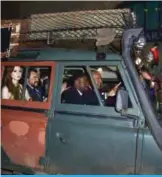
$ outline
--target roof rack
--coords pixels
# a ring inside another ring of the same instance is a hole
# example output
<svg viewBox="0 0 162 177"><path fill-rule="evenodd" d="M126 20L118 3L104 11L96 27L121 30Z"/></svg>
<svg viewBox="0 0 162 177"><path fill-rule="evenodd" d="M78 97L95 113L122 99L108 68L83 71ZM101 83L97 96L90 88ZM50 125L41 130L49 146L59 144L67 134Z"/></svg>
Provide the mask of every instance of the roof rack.
<svg viewBox="0 0 162 177"><path fill-rule="evenodd" d="M12 56L16 56L19 48L24 47L28 48L43 47L48 47L49 44L55 44L55 46L57 42L58 47L62 46L62 45L66 48L69 43L74 47L83 43L82 48L88 47L89 49L90 46L95 47L94 43L98 37L101 33L101 29L110 29L106 31L111 31L110 34L104 34L107 36L113 35L114 39L113 44L118 44L124 30L136 27L136 17L134 13L132 13L130 9L110 9L108 10L101 10L81 11L65 12L57 13L35 14L30 16L30 18L10 20L1 20L1 27L8 27L9 24L12 23L12 28L10 44L10 50ZM63 41L68 39L68 44ZM101 37L105 39L102 35ZM108 46L111 47L111 45Z"/></svg>
<svg viewBox="0 0 162 177"><path fill-rule="evenodd" d="M54 40L52 41L59 40L73 40L92 39L96 39L98 29L107 28L112 28L116 38L120 38L124 30L126 29L135 27L136 23L136 19L134 14L132 13L130 9L114 9L112 10L101 10L83 11L69 12L53 13L39 14L31 15L30 20L30 24L28 30L28 32L24 33L20 33L20 42L35 41L42 41L47 40L48 42Z"/></svg>

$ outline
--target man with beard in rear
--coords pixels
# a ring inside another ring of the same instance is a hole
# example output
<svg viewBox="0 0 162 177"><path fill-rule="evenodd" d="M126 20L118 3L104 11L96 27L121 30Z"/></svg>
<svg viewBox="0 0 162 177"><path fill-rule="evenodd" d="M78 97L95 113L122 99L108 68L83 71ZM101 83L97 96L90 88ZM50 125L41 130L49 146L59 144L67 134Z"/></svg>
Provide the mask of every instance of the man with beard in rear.
<svg viewBox="0 0 162 177"><path fill-rule="evenodd" d="M30 69L29 71L27 83L27 89L29 97L30 97L29 100L34 101L40 101L40 102L44 101L43 98L43 90L39 85L39 75L36 69Z"/></svg>

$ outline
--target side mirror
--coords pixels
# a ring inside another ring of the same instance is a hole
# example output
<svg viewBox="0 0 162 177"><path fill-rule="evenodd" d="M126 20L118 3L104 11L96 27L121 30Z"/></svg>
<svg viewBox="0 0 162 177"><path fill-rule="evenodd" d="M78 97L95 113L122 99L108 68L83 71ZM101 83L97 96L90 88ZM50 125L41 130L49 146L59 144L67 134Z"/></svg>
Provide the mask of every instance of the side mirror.
<svg viewBox="0 0 162 177"><path fill-rule="evenodd" d="M116 100L116 110L117 112L121 112L121 113L126 110L128 109L128 92L124 89L122 88L118 90Z"/></svg>

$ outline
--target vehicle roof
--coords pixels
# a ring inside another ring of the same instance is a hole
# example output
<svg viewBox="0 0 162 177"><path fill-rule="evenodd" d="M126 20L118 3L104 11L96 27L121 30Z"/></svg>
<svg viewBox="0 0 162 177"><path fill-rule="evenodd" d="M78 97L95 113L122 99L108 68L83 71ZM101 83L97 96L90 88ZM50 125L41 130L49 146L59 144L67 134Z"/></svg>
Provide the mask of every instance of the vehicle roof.
<svg viewBox="0 0 162 177"><path fill-rule="evenodd" d="M9 58L8 62L9 61L18 60L31 61L96 61L96 53L95 51L81 50L72 49L54 48L45 48L41 49L24 49L19 51L17 56L13 58ZM121 56L117 54L111 53L107 53L106 56L105 60L121 60Z"/></svg>

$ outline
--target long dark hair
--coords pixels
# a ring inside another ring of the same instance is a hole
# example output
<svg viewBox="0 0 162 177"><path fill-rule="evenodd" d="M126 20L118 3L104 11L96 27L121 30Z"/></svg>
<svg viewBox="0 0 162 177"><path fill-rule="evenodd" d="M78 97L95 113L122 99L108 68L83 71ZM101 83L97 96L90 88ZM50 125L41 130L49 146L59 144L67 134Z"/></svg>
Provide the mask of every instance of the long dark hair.
<svg viewBox="0 0 162 177"><path fill-rule="evenodd" d="M11 94L13 95L15 100L17 100L21 99L22 95L20 91L21 91L21 87L19 83L17 87L13 84L11 75L15 67L16 66L11 66L6 68L6 72L4 73L6 73L4 77L3 87L6 86Z"/></svg>

